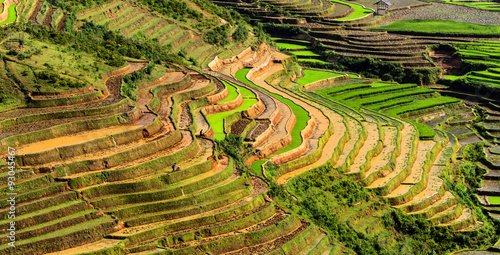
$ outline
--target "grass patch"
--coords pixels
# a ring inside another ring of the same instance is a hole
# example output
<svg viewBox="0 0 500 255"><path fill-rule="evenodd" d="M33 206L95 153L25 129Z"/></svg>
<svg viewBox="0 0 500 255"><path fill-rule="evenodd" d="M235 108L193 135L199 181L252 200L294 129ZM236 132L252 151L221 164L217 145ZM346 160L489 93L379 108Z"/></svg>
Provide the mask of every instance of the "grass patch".
<svg viewBox="0 0 500 255"><path fill-rule="evenodd" d="M500 34L500 25L482 25L470 23L453 21L437 20L422 20L418 19L416 20L408 20L396 21L388 25L375 28L371 28L371 30L381 30L392 31L411 32L432 33L453 34L482 34L489 35Z"/></svg>
<svg viewBox="0 0 500 255"><path fill-rule="evenodd" d="M334 77L342 76L342 74L335 73L331 72L315 70L306 69L305 71L304 69L304 77L297 79L297 83L301 85L304 85L312 83L317 81L326 79Z"/></svg>
<svg viewBox="0 0 500 255"><path fill-rule="evenodd" d="M16 8L17 4L12 4L8 9L8 17L5 21L0 23L0 27L1 26L8 24L13 23L16 21L17 15Z"/></svg>
<svg viewBox="0 0 500 255"><path fill-rule="evenodd" d="M278 100L288 105L292 110L295 115L297 120L295 125L293 128L291 136L293 141L287 146L275 153L276 154L284 153L297 147L301 144L302 140L300 133L306 126L307 122L310 118L308 112L301 107L296 104L291 100L285 98L279 95L270 92L262 88L260 88ZM237 71L235 77L239 80L248 84L252 86L259 87L247 79L246 75L250 69L248 68Z"/></svg>

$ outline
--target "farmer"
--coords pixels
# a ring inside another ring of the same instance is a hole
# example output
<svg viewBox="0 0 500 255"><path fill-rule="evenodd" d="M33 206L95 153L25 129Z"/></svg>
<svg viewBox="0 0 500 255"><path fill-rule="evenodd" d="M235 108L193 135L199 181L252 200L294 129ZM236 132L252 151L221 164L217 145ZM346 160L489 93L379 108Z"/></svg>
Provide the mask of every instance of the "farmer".
<svg viewBox="0 0 500 255"><path fill-rule="evenodd" d="M176 171L180 171L181 167L180 169L180 166L178 166Z"/></svg>
<svg viewBox="0 0 500 255"><path fill-rule="evenodd" d="M213 142L213 146L214 150L217 144L214 140Z"/></svg>
<svg viewBox="0 0 500 255"><path fill-rule="evenodd" d="M203 129L201 129L200 132L199 136L202 137L203 137Z"/></svg>
<svg viewBox="0 0 500 255"><path fill-rule="evenodd" d="M173 172L175 169L176 163L174 163L172 167Z"/></svg>

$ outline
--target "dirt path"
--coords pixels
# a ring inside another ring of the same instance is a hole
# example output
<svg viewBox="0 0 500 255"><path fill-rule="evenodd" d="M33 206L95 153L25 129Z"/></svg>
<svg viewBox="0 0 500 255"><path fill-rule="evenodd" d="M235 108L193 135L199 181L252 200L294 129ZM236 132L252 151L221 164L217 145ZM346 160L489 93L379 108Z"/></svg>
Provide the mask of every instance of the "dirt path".
<svg viewBox="0 0 500 255"><path fill-rule="evenodd" d="M360 171L360 167L366 162L366 156L370 150L371 151L377 144L377 143L380 139L379 130L376 123L370 123L364 122L366 123L362 123L365 127L367 131L368 135L366 140L357 156L355 157L354 162L350 167L350 171L347 173L355 173Z"/></svg>
<svg viewBox="0 0 500 255"><path fill-rule="evenodd" d="M416 136L416 131L414 127L407 122L404 122L404 127L401 133L402 138L401 147L401 152L399 156L396 160L395 168L389 173L381 173L385 176L376 180L366 188L373 188L382 187L385 185L396 176L403 171L408 164L408 160L412 151L413 141L418 138Z"/></svg>

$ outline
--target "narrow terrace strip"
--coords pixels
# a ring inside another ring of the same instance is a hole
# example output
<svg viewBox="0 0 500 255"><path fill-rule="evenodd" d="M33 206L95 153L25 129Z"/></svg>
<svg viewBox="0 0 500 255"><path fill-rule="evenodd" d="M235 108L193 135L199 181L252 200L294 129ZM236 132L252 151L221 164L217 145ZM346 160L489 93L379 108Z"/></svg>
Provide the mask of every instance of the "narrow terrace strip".
<svg viewBox="0 0 500 255"><path fill-rule="evenodd" d="M315 168L324 164L331 161L333 154L335 150L339 145L340 140L347 130L343 122L343 116L323 106L317 106L321 109L331 118L334 132L333 134L326 143L323 149L320 159L312 164L295 170L291 172L285 174L279 177L276 182L281 185L286 185L287 182L294 177L299 175L302 173Z"/></svg>
<svg viewBox="0 0 500 255"><path fill-rule="evenodd" d="M375 147L380 139L378 126L374 123L361 123L364 124L368 134L367 139L362 146L360 151L356 157L355 156L354 163L349 167L350 171L347 173L356 173L360 171L360 167L367 161L366 157L369 151L370 151L375 148ZM372 159L367 159L370 160Z"/></svg>
<svg viewBox="0 0 500 255"><path fill-rule="evenodd" d="M361 133L360 133L362 128L360 124L352 119L348 117L347 121L348 123L348 130L350 138L348 142L345 146L343 151L338 160L335 162L334 167L337 168L344 164L351 151L355 148L354 147L360 138Z"/></svg>
<svg viewBox="0 0 500 255"><path fill-rule="evenodd" d="M56 138L33 143L23 146L19 147L16 152L20 155L26 154L30 154L48 150L53 148L72 145L77 144L96 139L127 131L137 129L143 126L139 123L133 123L135 124L114 126L101 129L88 131L77 134L64 136Z"/></svg>
<svg viewBox="0 0 500 255"><path fill-rule="evenodd" d="M411 154L413 150L413 143L415 139L417 139L416 135L416 131L414 127L408 123L404 121L404 127L401 133L402 138L401 147L401 154L396 160L395 166L393 170L388 174L383 177L376 180L366 188L372 189L375 188L379 188L384 186L404 170L407 166L409 164L409 160L412 155Z"/></svg>

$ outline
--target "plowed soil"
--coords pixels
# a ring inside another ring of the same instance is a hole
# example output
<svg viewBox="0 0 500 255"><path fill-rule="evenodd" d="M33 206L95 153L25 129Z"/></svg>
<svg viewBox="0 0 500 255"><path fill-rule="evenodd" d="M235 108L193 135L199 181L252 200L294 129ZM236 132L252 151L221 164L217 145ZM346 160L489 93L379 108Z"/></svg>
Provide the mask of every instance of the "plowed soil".
<svg viewBox="0 0 500 255"><path fill-rule="evenodd" d="M242 133L245 128L251 121L250 119L244 118L242 119L241 119L231 125L231 133L238 136Z"/></svg>
<svg viewBox="0 0 500 255"><path fill-rule="evenodd" d="M264 120L259 120L258 119L256 128L252 131L251 135L251 139L253 140L255 139L266 130L268 129L270 124L271 124L270 120L266 120L268 119Z"/></svg>
<svg viewBox="0 0 500 255"><path fill-rule="evenodd" d="M36 22L36 17L38 14L43 4L43 2L39 0L38 2L37 0L36 6L32 14L29 18L29 19L32 23L33 24L38 24L37 20Z"/></svg>
<svg viewBox="0 0 500 255"><path fill-rule="evenodd" d="M56 11L56 8L50 8L47 13L44 19L43 24L45 26L49 28L53 27L51 26L52 18L53 13Z"/></svg>
<svg viewBox="0 0 500 255"><path fill-rule="evenodd" d="M64 29L66 21L67 20L68 14L64 14L64 15L60 21L57 25L57 30L60 32L62 32Z"/></svg>

